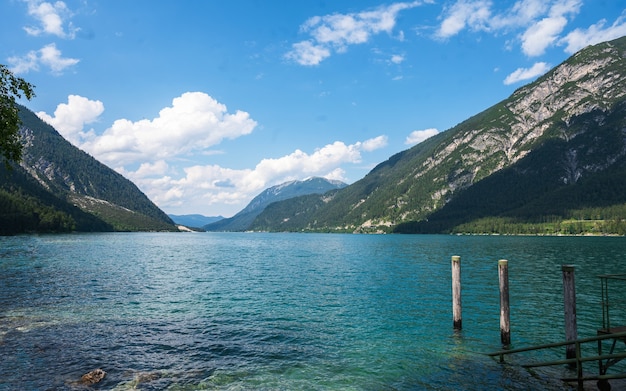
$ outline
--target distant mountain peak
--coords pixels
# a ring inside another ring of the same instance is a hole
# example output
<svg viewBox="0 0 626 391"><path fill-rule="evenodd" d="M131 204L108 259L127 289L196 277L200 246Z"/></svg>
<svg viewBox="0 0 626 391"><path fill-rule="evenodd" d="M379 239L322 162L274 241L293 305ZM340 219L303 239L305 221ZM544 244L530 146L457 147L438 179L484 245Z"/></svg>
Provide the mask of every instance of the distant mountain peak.
<svg viewBox="0 0 626 391"><path fill-rule="evenodd" d="M222 216L206 216L198 214L179 215L169 214L168 216L177 224L182 225L188 227L199 228L205 225L213 223L225 218Z"/></svg>
<svg viewBox="0 0 626 391"><path fill-rule="evenodd" d="M203 227L210 231L246 231L256 216L262 212L269 204L291 198L311 194L322 194L332 190L343 188L348 185L340 181L330 180L319 177L310 177L303 180L294 180L282 183L268 188L252 199L248 205L234 216Z"/></svg>

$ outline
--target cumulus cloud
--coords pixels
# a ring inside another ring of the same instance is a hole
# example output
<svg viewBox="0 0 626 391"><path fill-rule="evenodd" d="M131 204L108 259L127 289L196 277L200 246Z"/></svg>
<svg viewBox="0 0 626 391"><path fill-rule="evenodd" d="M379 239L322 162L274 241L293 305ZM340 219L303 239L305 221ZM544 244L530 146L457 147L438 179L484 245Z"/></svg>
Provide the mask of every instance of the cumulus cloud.
<svg viewBox="0 0 626 391"><path fill-rule="evenodd" d="M410 133L407 137L405 141L405 145L414 145L420 143L429 138L439 133L439 131L435 128L430 128L423 130L416 130Z"/></svg>
<svg viewBox="0 0 626 391"><path fill-rule="evenodd" d="M142 163L138 169L132 173L133 175L139 178L158 176L162 176L167 174L170 170L169 166L165 160L159 160L155 162L148 162Z"/></svg>
<svg viewBox="0 0 626 391"><path fill-rule="evenodd" d="M369 139L361 143L357 143L357 147L365 151L372 151L385 147L387 144L388 140L387 136L382 135L375 138Z"/></svg>
<svg viewBox="0 0 626 391"><path fill-rule="evenodd" d="M219 143L225 139L233 139L251 133L257 125L247 112L239 111L229 113L226 106L205 93L199 92L187 92L174 99L171 106L161 110L158 117L151 120L145 119L138 121L123 119L116 120L111 127L105 130L103 134L91 138L82 143L82 148L108 163L124 165L139 160L156 160L204 150Z"/></svg>
<svg viewBox="0 0 626 391"><path fill-rule="evenodd" d="M548 71L551 67L550 65L544 62L539 62L534 64L531 68L519 68L509 75L508 75L504 81L504 84L507 85L513 84L522 81L532 79L538 76L542 75Z"/></svg>
<svg viewBox="0 0 626 391"><path fill-rule="evenodd" d="M567 23L567 19L561 16L557 17L545 18L527 29L522 35L522 49L525 54L529 56L538 56L543 54L548 46L552 45Z"/></svg>
<svg viewBox="0 0 626 391"><path fill-rule="evenodd" d="M30 35L37 36L46 34L56 36L62 38L68 38L73 39L78 29L74 28L68 20L72 15L72 13L63 1L57 1L53 3L47 2L43 2L40 0L24 0L28 6L28 14L33 17L39 22L39 26L35 27L29 26L23 28ZM67 22L67 28L63 27Z"/></svg>
<svg viewBox="0 0 626 391"><path fill-rule="evenodd" d="M401 11L422 5L422 1L394 3L386 6L382 6L372 10L347 14L334 14L313 17L307 20L300 28L301 33L309 34L310 38L293 44L291 50L285 54L285 58L305 66L317 65L330 56L332 52L341 53L345 52L350 45L362 44L368 42L372 36L385 32L390 34L395 26L397 17Z"/></svg>
<svg viewBox="0 0 626 391"><path fill-rule="evenodd" d="M567 24L568 22L567 16L574 15L578 13L582 4L580 0L565 0L557 1L550 9L549 16L531 25L521 36L522 44L522 49L525 54L529 56L538 56L543 54L547 47L551 46L555 43Z"/></svg>
<svg viewBox="0 0 626 391"><path fill-rule="evenodd" d="M97 121L99 117L104 111L104 104L100 101L95 101L76 95L69 95L67 103L58 104L53 117L44 112L38 112L37 115L43 120L54 127L57 131L73 144L79 147L86 138L93 137L93 132L87 133L83 131L84 126Z"/></svg>
<svg viewBox="0 0 626 391"><path fill-rule="evenodd" d="M589 45L593 45L598 43L615 39L620 37L626 35L626 10L621 16L617 18L613 24L606 26L607 21L604 19L586 29L576 29L565 36L559 43L565 45L565 52L572 54Z"/></svg>
<svg viewBox="0 0 626 391"><path fill-rule="evenodd" d="M143 164L136 171L118 170L135 182L154 201L161 207L170 209L180 207L184 203L187 208L191 207L190 202L196 210L201 210L209 206L219 206L221 210L231 210L233 214L238 211L257 194L268 187L288 181L313 176L346 181L341 164L353 164L361 162L362 158L361 154L386 145L386 136L378 137L348 145L340 141L326 145L309 153L299 150L278 158L264 158L253 169L234 169L213 165L196 165L184 168L184 176L176 178L172 168L163 161Z"/></svg>
<svg viewBox="0 0 626 391"><path fill-rule="evenodd" d="M156 118L137 121L122 119L114 121L113 125L98 135L93 129L85 132L85 126L98 120L105 109L102 102L70 94L67 103L59 104L52 116L42 111L38 116L52 125L63 135L81 148L115 169L138 185L158 206L170 210L182 208L186 211L201 211L211 207L235 213L263 189L286 181L316 176L347 181L343 165L361 163L363 154L387 146L387 136L381 136L348 144L339 140L308 152L298 149L281 157L271 157L262 159L252 168L234 169L213 164L185 166L186 157L195 154L199 157L205 154L207 148L212 147L227 139L233 139L249 134L256 128L257 124L246 112L240 111L230 114L225 106L203 92L188 92L174 99L171 105L161 110Z"/></svg>
<svg viewBox="0 0 626 391"><path fill-rule="evenodd" d="M38 71L41 65L48 67L53 74L59 75L67 68L77 64L80 60L72 58L65 58L61 56L61 51L57 49L56 44L52 43L52 44L47 45L37 51L31 51L27 54L21 57L15 56L8 58L11 69L15 74L22 74L31 71Z"/></svg>
<svg viewBox="0 0 626 391"><path fill-rule="evenodd" d="M103 102L91 100L77 95L69 95L67 103L59 104L53 115L42 112L36 113L39 117L53 126L65 137L77 146L120 171L125 172L124 165L144 163L135 174L140 175L155 171L144 165L179 157L185 154L197 152L205 154L207 148L218 144L225 139L232 139L251 133L258 124L245 112L228 113L226 106L218 102L207 94L199 92L188 92L174 99L171 106L161 110L158 117L151 120L146 119L134 122L127 119L116 120L113 125L101 134L96 134L94 130L84 131L85 125L95 122L104 111ZM158 167L163 168L163 163L159 163Z"/></svg>

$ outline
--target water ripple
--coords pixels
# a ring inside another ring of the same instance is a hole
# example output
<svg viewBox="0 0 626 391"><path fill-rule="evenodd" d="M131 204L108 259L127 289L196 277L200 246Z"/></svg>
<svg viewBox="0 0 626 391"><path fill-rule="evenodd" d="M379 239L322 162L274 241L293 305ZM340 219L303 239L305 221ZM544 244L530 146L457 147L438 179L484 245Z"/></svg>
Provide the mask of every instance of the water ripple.
<svg viewBox="0 0 626 391"><path fill-rule="evenodd" d="M178 234L98 234L78 235L26 236L0 239L0 389L61 390L77 389L72 383L89 370L103 368L108 376L93 389L190 390L288 390L485 390L561 389L563 385L552 381L556 375L534 376L516 367L502 366L477 352L499 349L497 259L508 258L510 262L513 338L518 345L561 340L562 305L560 267L564 259L577 266L577 288L582 304L579 314L579 334L594 333L598 324L596 271L615 272L604 262L603 250L609 257L626 253L624 241L605 238L500 238L492 237L224 234L188 235ZM464 332L451 331L450 288L450 256L463 251Z"/></svg>

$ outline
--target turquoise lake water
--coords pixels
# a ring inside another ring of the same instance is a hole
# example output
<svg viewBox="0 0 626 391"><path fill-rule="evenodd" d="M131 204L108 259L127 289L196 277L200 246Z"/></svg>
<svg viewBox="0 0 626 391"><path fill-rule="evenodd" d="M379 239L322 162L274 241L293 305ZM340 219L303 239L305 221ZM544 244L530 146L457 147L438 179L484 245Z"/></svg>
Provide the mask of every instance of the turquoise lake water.
<svg viewBox="0 0 626 391"><path fill-rule="evenodd" d="M500 350L498 259L509 259L512 347L564 341L562 264L575 265L579 336L593 336L602 324L599 274L624 272L626 239L606 237L525 237L491 236L192 233L119 233L0 237L0 390L63 390L82 389L73 383L95 368L102 368L108 376L90 389L111 390L562 390L565 386L556 378L573 374L566 368L557 367L530 372L516 365L498 363L482 353ZM461 255L463 306L463 331L455 332L452 326L451 261L453 255ZM552 359L564 358L562 349L538 357ZM617 322L626 317L618 308L611 319ZM537 358L531 355L512 359L520 361Z"/></svg>

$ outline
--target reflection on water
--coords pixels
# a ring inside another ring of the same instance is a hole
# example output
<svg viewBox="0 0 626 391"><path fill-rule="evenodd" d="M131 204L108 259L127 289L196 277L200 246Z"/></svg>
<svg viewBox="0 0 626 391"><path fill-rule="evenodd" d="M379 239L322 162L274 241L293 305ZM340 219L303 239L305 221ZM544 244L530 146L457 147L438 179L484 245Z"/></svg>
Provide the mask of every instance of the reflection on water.
<svg viewBox="0 0 626 391"><path fill-rule="evenodd" d="M531 373L517 366L502 365L480 353L499 350L499 308L497 259L509 259L512 337L515 347L563 340L563 304L560 266L565 263L576 265L579 335L592 336L601 323L598 274L619 272L619 257L626 253L624 238L566 238L332 235L310 234L197 234L145 233L0 237L0 389L64 390L78 387L72 383L94 368L103 368L108 376L93 389L193 390L202 389L227 390L255 389L274 390L486 390L564 389L555 378L568 373L566 367ZM452 331L450 273L450 255L462 255L463 303L463 332ZM552 351L552 360L561 354Z"/></svg>

